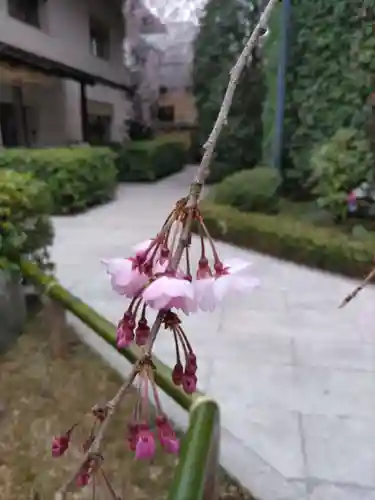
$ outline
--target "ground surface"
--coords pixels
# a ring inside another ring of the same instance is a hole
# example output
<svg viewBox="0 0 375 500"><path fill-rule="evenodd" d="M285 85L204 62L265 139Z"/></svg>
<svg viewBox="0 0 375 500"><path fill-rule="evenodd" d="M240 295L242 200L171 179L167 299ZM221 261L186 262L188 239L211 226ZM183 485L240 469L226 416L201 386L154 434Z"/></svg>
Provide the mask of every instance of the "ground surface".
<svg viewBox="0 0 375 500"><path fill-rule="evenodd" d="M75 466L79 463L80 445L89 432L91 424L90 409L97 402L105 402L115 394L122 382L119 376L85 346L76 340L71 331L65 330L72 340L67 358L63 359L54 358L49 333L44 316L39 316L29 327L16 346L0 359L1 387L0 400L2 411L0 418L0 498L6 500L34 500L33 495L39 494L38 500L51 500L56 489L61 486ZM124 498L131 500L139 500L151 498L164 498L174 469L175 459L160 452L151 467L133 460L133 455L126 449L125 436L126 422L131 413L135 398L134 394L130 394L120 412L115 416L106 441L105 455L106 459L105 469L119 492L123 492ZM83 419L83 427L77 434L72 452L62 459L51 459L51 436L64 432L74 423ZM74 498L90 498L91 489L84 491ZM98 495L97 500L112 497ZM105 487L100 493L106 495Z"/></svg>
<svg viewBox="0 0 375 500"><path fill-rule="evenodd" d="M236 256L250 259L254 264L254 273L262 279L262 287L248 296L229 299L222 309L212 314L197 314L183 322L198 355L199 363L200 388L219 400L222 411L222 464L258 497L264 500L375 500L375 319L374 315L375 289L368 289L351 305L340 312L337 307L342 298L351 290L355 282L298 266L224 244L217 244L223 257ZM154 185L138 184L120 186L117 201L82 215L55 219L56 237L53 256L57 264L57 276L65 286L109 319L117 322L124 309L124 301L112 292L100 262L100 258L130 255L132 245L155 235L176 198L185 195L188 183L194 172L188 169L182 173ZM173 346L168 337L164 336L157 341L156 354L168 364L173 362Z"/></svg>
<svg viewBox="0 0 375 500"><path fill-rule="evenodd" d="M113 396L122 384L122 379L105 363L85 345L80 342L71 328L67 326L63 332L68 343L64 358L56 355L56 342L50 339L50 314L44 311L30 321L25 333L8 353L0 358L1 387L0 398L0 498L6 500L52 500L54 492L63 484L79 461L81 444L89 434L92 420L89 409L96 403L103 403ZM130 417L136 396L133 390L126 399L120 410L115 416L108 432L104 450L106 473L123 500L162 499L166 497L176 462L175 458L160 452L150 464L136 461L126 447L125 438L126 423ZM73 449L64 458L56 459L51 458L51 440L53 435L60 434L79 421L83 421L73 441ZM238 487L224 475L221 479L220 500L251 500L251 496ZM98 483L96 500L112 500L102 482ZM92 488L88 488L73 496L77 499L92 499Z"/></svg>

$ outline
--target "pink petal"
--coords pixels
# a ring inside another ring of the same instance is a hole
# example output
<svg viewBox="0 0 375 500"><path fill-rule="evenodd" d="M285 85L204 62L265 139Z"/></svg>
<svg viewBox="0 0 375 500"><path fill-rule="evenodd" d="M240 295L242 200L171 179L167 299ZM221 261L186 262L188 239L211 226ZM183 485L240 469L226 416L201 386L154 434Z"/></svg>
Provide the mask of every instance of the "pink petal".
<svg viewBox="0 0 375 500"><path fill-rule="evenodd" d="M215 280L210 277L204 279L196 280L194 284L195 294L196 301L199 308L203 311L208 312L208 311L212 312L215 308L217 302L215 297L214 286Z"/></svg>
<svg viewBox="0 0 375 500"><path fill-rule="evenodd" d="M155 453L156 449L156 444L151 432L139 433L136 443L135 455L137 459L149 459L153 457Z"/></svg>
<svg viewBox="0 0 375 500"><path fill-rule="evenodd" d="M141 253L145 251L150 247L154 240L150 239L139 243L132 247L133 250L137 253Z"/></svg>
<svg viewBox="0 0 375 500"><path fill-rule="evenodd" d="M116 259L103 260L102 262L106 267L107 273L111 275L114 283L118 286L126 286L130 282L132 274L133 268L133 263L128 259L120 259L116 258Z"/></svg>

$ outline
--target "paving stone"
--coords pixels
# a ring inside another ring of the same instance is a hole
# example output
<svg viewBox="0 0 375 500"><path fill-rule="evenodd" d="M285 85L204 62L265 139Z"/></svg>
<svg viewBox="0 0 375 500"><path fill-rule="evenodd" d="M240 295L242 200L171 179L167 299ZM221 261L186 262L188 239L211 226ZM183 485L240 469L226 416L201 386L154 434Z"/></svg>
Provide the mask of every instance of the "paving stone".
<svg viewBox="0 0 375 500"><path fill-rule="evenodd" d="M216 244L222 258L237 257L253 261L253 273L261 279L261 287L246 296L232 296L214 314L199 314L183 319L183 325L197 352L200 388L219 401L222 413L222 464L261 500L375 500L375 440L372 426L375 416L375 379L374 375L375 329L375 288L368 287L352 304L342 310L338 309L339 302L355 287L355 281L282 261L223 243ZM194 172L188 167L184 172L153 185L135 184L120 186L115 201L76 217L55 217L56 238L52 255L57 264L57 276L64 285L112 322L118 322L127 302L113 293L100 260L105 258L131 255L133 245L154 236L177 199L183 197ZM116 356L92 335L88 341L87 330L85 340L120 371L125 374L120 355ZM174 364L173 346L168 335L160 335L156 344L156 353L166 364ZM186 426L187 416L163 395L166 411L181 424ZM198 238L194 236L192 248L193 260L199 256Z"/></svg>
<svg viewBox="0 0 375 500"><path fill-rule="evenodd" d="M373 418L368 419L351 417L330 417L314 415L303 417L303 428L307 459L307 467L309 475L325 481L351 484L356 486L375 487L375 431Z"/></svg>

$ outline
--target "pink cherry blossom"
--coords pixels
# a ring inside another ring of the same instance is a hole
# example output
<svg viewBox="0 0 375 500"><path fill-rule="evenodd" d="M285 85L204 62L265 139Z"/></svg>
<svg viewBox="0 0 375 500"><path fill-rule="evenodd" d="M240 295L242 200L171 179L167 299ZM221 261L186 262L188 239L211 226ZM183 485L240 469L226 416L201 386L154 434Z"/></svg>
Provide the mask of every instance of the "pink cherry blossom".
<svg viewBox="0 0 375 500"><path fill-rule="evenodd" d="M137 459L151 459L154 455L156 450L156 446L154 437L152 433L149 429L142 429L137 433L136 444L135 455Z"/></svg>
<svg viewBox="0 0 375 500"><path fill-rule="evenodd" d="M159 416L156 420L157 432L159 441L163 448L167 453L178 454L179 450L179 441L174 431L167 418L163 416Z"/></svg>
<svg viewBox="0 0 375 500"><path fill-rule="evenodd" d="M238 259L232 259L223 263L217 262L214 267L213 273L204 260L200 261L197 273L197 278L194 284L196 302L199 308L203 311L213 311L219 302L221 302L228 292L233 291L244 291L253 289L259 285L259 280L248 274L251 263Z"/></svg>
<svg viewBox="0 0 375 500"><path fill-rule="evenodd" d="M125 312L124 316L117 326L116 335L116 343L117 347L121 349L126 348L131 344L134 339L135 333L134 335L135 322L133 317L129 314Z"/></svg>
<svg viewBox="0 0 375 500"><path fill-rule="evenodd" d="M112 288L121 295L124 295L130 298L134 297L147 283L149 279L145 274L141 273L137 267L135 259L122 259L116 258L101 261L107 267L107 272L111 277Z"/></svg>
<svg viewBox="0 0 375 500"><path fill-rule="evenodd" d="M193 286L189 280L165 275L154 280L143 292L142 296L146 303L151 307L157 310L175 308L180 309L187 314L196 310L196 305Z"/></svg>
<svg viewBox="0 0 375 500"><path fill-rule="evenodd" d="M133 249L136 253L138 255L144 254L151 246L154 242L156 240L150 239L143 241L133 246Z"/></svg>
<svg viewBox="0 0 375 500"><path fill-rule="evenodd" d="M54 458L61 457L67 450L69 446L70 442L70 433L67 433L60 436L54 437L53 441L52 442L52 455Z"/></svg>
<svg viewBox="0 0 375 500"><path fill-rule="evenodd" d="M249 269L252 265L250 262L235 258L227 261L221 264L221 263L215 265L215 282L214 287L217 300L221 301L229 291L249 291L259 286L260 280L248 274Z"/></svg>

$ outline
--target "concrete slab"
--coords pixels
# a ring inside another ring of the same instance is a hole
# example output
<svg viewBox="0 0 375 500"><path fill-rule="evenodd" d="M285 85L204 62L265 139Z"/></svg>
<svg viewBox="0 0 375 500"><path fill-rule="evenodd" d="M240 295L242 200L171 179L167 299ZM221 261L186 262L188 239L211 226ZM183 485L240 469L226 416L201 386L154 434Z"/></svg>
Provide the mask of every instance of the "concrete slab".
<svg viewBox="0 0 375 500"><path fill-rule="evenodd" d="M210 314L198 314L184 319L184 327L198 354L200 388L219 400L222 412L222 464L261 500L375 500L375 436L372 425L375 420L375 288L366 289L353 304L340 311L336 308L340 301L354 286L354 281L288 263L218 242L218 250L223 257L241 257L253 261L255 274L262 279L262 287L247 296L236 296L228 299L222 309ZM57 265L57 276L66 287L113 322L118 322L127 303L112 292L99 259L130 255L132 245L155 235L176 199L184 195L194 171L187 169L182 173L154 185L132 184L120 186L116 201L79 216L55 218L56 239L52 255ZM79 322L72 319L87 342L121 372L126 374L122 357L101 342ZM167 334L157 339L156 354L167 364L173 363L173 346ZM162 404L180 426L186 426L186 416L165 397Z"/></svg>

